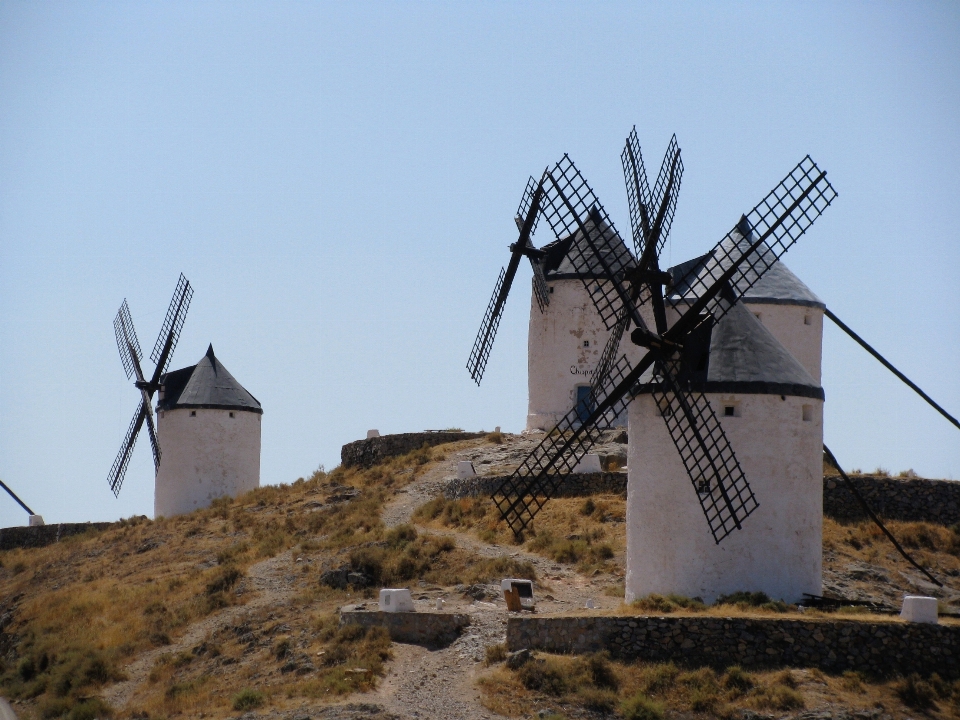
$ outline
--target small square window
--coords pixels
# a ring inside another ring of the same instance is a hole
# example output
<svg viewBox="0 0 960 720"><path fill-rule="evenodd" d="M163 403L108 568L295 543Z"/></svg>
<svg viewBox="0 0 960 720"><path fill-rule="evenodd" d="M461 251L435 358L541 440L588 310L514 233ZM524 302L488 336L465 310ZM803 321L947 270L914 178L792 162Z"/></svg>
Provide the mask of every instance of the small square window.
<svg viewBox="0 0 960 720"><path fill-rule="evenodd" d="M812 325L812 319L810 315L805 315L803 320L804 324L805 325L810 326L808 325Z"/></svg>
<svg viewBox="0 0 960 720"><path fill-rule="evenodd" d="M230 418L234 418L235 417L235 413L231 411L230 413L229 411L229 416Z"/></svg>
<svg viewBox="0 0 960 720"><path fill-rule="evenodd" d="M588 347L590 346L590 342L589 340L585 340L584 342L583 340L583 347L587 348Z"/></svg>
<svg viewBox="0 0 960 720"><path fill-rule="evenodd" d="M701 476L697 478L696 485L698 494L704 495L710 493L710 480Z"/></svg>
<svg viewBox="0 0 960 720"><path fill-rule="evenodd" d="M735 412L736 409L735 406L729 405L724 407L724 417L734 417L736 413Z"/></svg>
<svg viewBox="0 0 960 720"><path fill-rule="evenodd" d="M813 405L802 405L802 420L805 422L813 422Z"/></svg>
<svg viewBox="0 0 960 720"><path fill-rule="evenodd" d="M550 286L549 289L549 293L553 294L554 290L553 286Z"/></svg>
<svg viewBox="0 0 960 720"><path fill-rule="evenodd" d="M191 411L190 412L190 417L194 417L196 416L196 412L197 411L193 410Z"/></svg>

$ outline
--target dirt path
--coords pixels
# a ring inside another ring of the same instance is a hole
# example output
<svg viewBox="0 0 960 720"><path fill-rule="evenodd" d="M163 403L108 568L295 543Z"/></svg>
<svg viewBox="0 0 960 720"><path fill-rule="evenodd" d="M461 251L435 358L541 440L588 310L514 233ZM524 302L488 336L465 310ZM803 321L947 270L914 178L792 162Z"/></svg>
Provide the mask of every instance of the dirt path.
<svg viewBox="0 0 960 720"><path fill-rule="evenodd" d="M446 610L470 613L472 622L459 639L447 648L431 651L417 646L395 644L395 657L388 667L388 674L371 700L403 718L435 718L439 720L484 720L503 717L481 706L476 680L484 670L485 647L505 641L507 611L497 585L486 586L485 600L451 597ZM450 530L430 529L431 533L452 536L460 546L484 557L509 556L532 563L540 580L537 584L538 606L542 611L553 612L583 607L588 599L592 599L597 607L616 607L620 600L603 595L602 588L610 579L594 580L540 556L516 548L488 544L471 535ZM382 519L390 527L409 522L416 508L441 494L448 480L456 475L456 464L461 459L476 459L477 449L468 449L453 453L408 486L383 508Z"/></svg>

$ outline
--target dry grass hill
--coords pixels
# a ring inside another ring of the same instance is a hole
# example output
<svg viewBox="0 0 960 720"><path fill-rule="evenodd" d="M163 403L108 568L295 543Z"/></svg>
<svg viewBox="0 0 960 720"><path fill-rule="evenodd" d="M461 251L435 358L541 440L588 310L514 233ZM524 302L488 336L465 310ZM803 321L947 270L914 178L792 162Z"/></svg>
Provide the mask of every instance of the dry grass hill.
<svg viewBox="0 0 960 720"><path fill-rule="evenodd" d="M615 495L560 499L549 503L523 545L515 545L487 499L444 500L440 493L459 459L470 458L480 467L509 468L536 439L499 434L417 451L366 470L339 468L277 487L266 487L187 516L153 521L137 517L42 548L0 552L0 693L11 700L20 718L366 718L623 717L653 720L663 717L768 717L852 718L951 717L960 713L960 688L936 678L873 679L850 674L838 678L805 669L751 674L738 669L678 668L669 664L622 664L599 655L581 658L543 656L512 670L502 663L506 610L495 583L507 575L536 579L539 612L575 612L592 599L598 612L755 614L796 611L779 603L743 597L709 609L681 598L649 598L633 608L622 604L625 499ZM905 592L931 589L870 524L842 525L826 520L824 544L826 590L896 605ZM383 631L338 626L339 607L369 601L381 586L409 586L423 610L443 599L447 608L471 613L473 623L453 645L437 650L392 643ZM921 560L948 581L960 575L960 533L928 523L889 523L892 530ZM954 603L960 593L941 592L944 603Z"/></svg>

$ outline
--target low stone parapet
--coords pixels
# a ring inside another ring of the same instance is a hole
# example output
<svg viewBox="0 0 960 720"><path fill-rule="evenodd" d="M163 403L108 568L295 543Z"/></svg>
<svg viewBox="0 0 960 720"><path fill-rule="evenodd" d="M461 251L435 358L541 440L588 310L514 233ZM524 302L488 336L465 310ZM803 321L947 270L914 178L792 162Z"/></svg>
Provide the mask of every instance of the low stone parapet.
<svg viewBox="0 0 960 720"><path fill-rule="evenodd" d="M446 432L405 433L373 437L351 442L341 447L341 462L344 467L371 467L390 457L402 455L426 446L430 447L446 443L483 437L488 433Z"/></svg>
<svg viewBox="0 0 960 720"><path fill-rule="evenodd" d="M351 624L367 627L382 627L388 630L391 639L395 642L423 645L429 647L444 647L456 640L462 629L471 623L470 616L465 614L436 612L389 612L343 609L340 613L340 626Z"/></svg>
<svg viewBox="0 0 960 720"><path fill-rule="evenodd" d="M527 649L559 653L585 653L605 650L618 659L663 662L722 668L737 664L750 669L781 667L814 667L834 673L850 670L883 677L916 672L926 676L935 672L950 680L960 677L960 626L849 620L812 620L779 618L665 617L639 616L511 617L507 620L507 648L512 651Z"/></svg>
<svg viewBox="0 0 960 720"><path fill-rule="evenodd" d="M18 548L33 548L42 547L58 542L67 537L91 531L99 531L111 527L112 523L106 522L90 522L86 523L67 523L36 526L28 526L12 527L0 529L0 550L8 550Z"/></svg>
<svg viewBox="0 0 960 720"><path fill-rule="evenodd" d="M949 526L960 522L960 482L955 481L859 475L849 478L874 512L883 518L889 520L933 522ZM823 497L824 514L835 519L848 521L865 520L867 516L853 494L839 476L828 476L824 478Z"/></svg>
<svg viewBox="0 0 960 720"><path fill-rule="evenodd" d="M580 497L599 493L612 494L626 494L627 486L627 474L623 472L602 472L600 473L575 473L562 476L552 497ZM448 499L457 499L467 497L488 497L500 490L504 483L511 476L480 476L464 479L455 478L450 480L444 490L444 496Z"/></svg>

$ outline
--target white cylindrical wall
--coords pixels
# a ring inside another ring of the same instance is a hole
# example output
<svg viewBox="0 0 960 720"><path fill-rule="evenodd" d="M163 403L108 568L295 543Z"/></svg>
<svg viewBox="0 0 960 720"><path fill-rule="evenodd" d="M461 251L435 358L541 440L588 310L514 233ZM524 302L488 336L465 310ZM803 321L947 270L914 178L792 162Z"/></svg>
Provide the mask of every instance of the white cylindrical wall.
<svg viewBox="0 0 960 720"><path fill-rule="evenodd" d="M528 337L528 406L527 429L550 430L576 404L577 386L589 386L591 377L610 335L580 279L548 280L551 291L550 302L543 313L532 296ZM626 354L633 363L637 362L646 351L634 345L626 334L621 342L618 355Z"/></svg>
<svg viewBox="0 0 960 720"><path fill-rule="evenodd" d="M158 419L158 435L162 456L155 486L155 517L180 515L208 506L214 499L224 496L234 496L259 487L261 434L261 414L238 410L176 408L160 413Z"/></svg>
<svg viewBox="0 0 960 720"><path fill-rule="evenodd" d="M822 401L789 396L709 394L709 398L760 505L741 526L718 545L713 540L690 479L651 396L640 395L629 404L629 450L626 600L630 602L651 593L684 595L712 602L719 595L742 591L763 591L773 598L795 603L804 593L822 594ZM724 417L724 405L735 407L735 417Z"/></svg>

